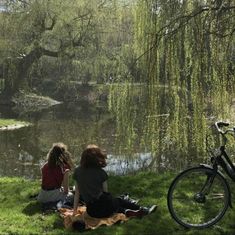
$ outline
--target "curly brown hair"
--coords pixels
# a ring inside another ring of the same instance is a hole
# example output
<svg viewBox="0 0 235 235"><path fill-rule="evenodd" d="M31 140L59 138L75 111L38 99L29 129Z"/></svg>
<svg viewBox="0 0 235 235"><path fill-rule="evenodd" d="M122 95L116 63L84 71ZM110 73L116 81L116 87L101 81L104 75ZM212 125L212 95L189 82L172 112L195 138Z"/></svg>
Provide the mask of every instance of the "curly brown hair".
<svg viewBox="0 0 235 235"><path fill-rule="evenodd" d="M91 144L90 146L89 144L83 152L81 156L80 162L80 166L84 168L95 167L102 168L106 166L107 164L106 162L107 156L104 150L101 150L97 145Z"/></svg>
<svg viewBox="0 0 235 235"><path fill-rule="evenodd" d="M63 165L66 162L64 162L67 157L68 154L70 154L67 150L67 146L65 144L61 143L54 143L52 147L49 151L47 156L48 160L48 164L50 168Z"/></svg>

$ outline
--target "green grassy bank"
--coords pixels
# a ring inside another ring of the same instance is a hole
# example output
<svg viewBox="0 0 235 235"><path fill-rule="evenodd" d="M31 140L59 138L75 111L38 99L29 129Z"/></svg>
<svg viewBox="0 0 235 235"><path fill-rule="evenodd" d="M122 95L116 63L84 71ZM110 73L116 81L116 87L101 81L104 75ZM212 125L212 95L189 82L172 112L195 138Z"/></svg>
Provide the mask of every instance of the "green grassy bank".
<svg viewBox="0 0 235 235"><path fill-rule="evenodd" d="M169 174L158 175L153 173L137 173L139 174L128 176L111 176L109 182L109 188L111 192L116 195L120 194L124 192L129 192L135 198L139 198L142 205L158 204L157 211L141 219L133 218L123 224L120 224L109 227L101 227L93 231L88 231L81 233L84 235L131 235L165 235L169 234L180 235L202 235L206 234L210 235L225 234L230 235L235 233L235 210L229 209L221 222L211 228L202 230L189 230L181 227L172 220L168 212L166 200L166 196L169 185L175 175ZM40 186L40 182L16 178L0 178L0 235L27 235L46 234L63 235L76 234L80 233L64 229L62 220L57 213L44 215L41 212L40 206L35 200L29 197L38 192ZM235 205L234 199L233 204Z"/></svg>
<svg viewBox="0 0 235 235"><path fill-rule="evenodd" d="M0 119L0 127L4 126L13 125L18 123L19 122L13 119Z"/></svg>
<svg viewBox="0 0 235 235"><path fill-rule="evenodd" d="M29 123L21 121L18 121L14 119L1 119L0 117L0 128L7 127L11 127L9 126L17 128L17 126L28 126L29 124Z"/></svg>

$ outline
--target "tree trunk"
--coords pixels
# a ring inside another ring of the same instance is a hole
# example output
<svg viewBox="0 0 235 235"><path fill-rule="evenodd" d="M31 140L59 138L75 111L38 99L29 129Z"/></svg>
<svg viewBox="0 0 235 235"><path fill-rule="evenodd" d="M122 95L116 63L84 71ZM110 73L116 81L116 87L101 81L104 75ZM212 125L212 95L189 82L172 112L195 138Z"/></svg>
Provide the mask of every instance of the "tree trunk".
<svg viewBox="0 0 235 235"><path fill-rule="evenodd" d="M36 47L28 54L23 57L10 60L6 61L5 66L4 72L5 86L3 91L0 97L0 103L11 103L11 99L22 87L23 89L23 85L26 80L28 73L29 70L34 62L41 58L44 55L55 57L58 57L58 52L49 51L45 49L40 47Z"/></svg>

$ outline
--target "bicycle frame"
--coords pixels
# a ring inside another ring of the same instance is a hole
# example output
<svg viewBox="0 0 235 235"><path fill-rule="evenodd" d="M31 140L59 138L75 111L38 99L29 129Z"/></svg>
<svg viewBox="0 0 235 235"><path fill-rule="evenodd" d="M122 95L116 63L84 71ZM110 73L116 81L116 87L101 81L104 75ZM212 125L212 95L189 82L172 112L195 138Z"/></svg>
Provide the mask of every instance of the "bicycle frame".
<svg viewBox="0 0 235 235"><path fill-rule="evenodd" d="M225 150L225 146L221 146L220 149L221 153L214 159L218 165L220 165L229 177L234 181L235 181L235 168L232 162L227 154ZM213 163L213 158L212 161L213 165L216 163Z"/></svg>
<svg viewBox="0 0 235 235"><path fill-rule="evenodd" d="M230 178L234 181L235 181L235 168L227 153L226 154L225 148L227 141L228 140L226 135L232 133L234 136L235 132L235 127L231 129L228 129L224 131L221 128L229 126L229 123L223 122L217 122L214 124L219 134L221 134L222 138L222 142L223 142L219 149L220 149L220 155L219 153L216 157L212 152L212 155L215 156L211 158L212 165L213 163L213 168L218 166L215 165L220 165Z"/></svg>
<svg viewBox="0 0 235 235"><path fill-rule="evenodd" d="M219 150L215 152L207 149L211 156L211 164L201 164L198 166L187 169L183 171L178 175L175 178L171 184L168 191L167 200L169 210L174 220L181 225L187 228L206 228L212 226L222 219L228 207L232 208L231 195L231 191L227 175L235 182L235 167L229 157L225 149L227 141L226 134L232 134L235 138L235 126L232 129L224 128L229 126L229 123L223 122L216 122L214 125L223 141L220 145ZM187 186L188 180L194 183L188 187ZM184 205L184 199L187 200L188 204ZM217 203L215 207L213 207L213 202ZM198 215L196 217L197 210L199 210ZM225 172L221 173L221 168ZM188 215L186 210L190 210ZM214 210L210 211L211 206Z"/></svg>
<svg viewBox="0 0 235 235"><path fill-rule="evenodd" d="M219 174L224 180L228 188L229 192L229 205L232 209L231 194L231 192L230 187L226 179L223 174L218 168L218 166L221 166L222 168L229 177L235 182L235 168L226 151L225 150L227 139L225 135L227 133L221 133L222 135L224 144L218 149L220 149L220 153L215 156L212 152L213 156L211 159L212 166L210 165L205 164L201 164L199 165L203 167L212 169L214 173L208 177L200 192L199 191L197 200L196 198L194 199L199 201L202 200L205 195L210 191L211 185L212 185L216 174Z"/></svg>
<svg viewBox="0 0 235 235"><path fill-rule="evenodd" d="M223 179L228 189L229 193L229 204L230 208L232 208L231 193L230 185L228 183L222 172L218 170L218 166L217 168L214 168L213 166L206 164L200 164L201 167L208 168L214 171L214 174L209 177L208 178L204 185L199 193L203 194L202 195L202 196L206 195L208 191L209 191L214 179L216 174L219 174Z"/></svg>

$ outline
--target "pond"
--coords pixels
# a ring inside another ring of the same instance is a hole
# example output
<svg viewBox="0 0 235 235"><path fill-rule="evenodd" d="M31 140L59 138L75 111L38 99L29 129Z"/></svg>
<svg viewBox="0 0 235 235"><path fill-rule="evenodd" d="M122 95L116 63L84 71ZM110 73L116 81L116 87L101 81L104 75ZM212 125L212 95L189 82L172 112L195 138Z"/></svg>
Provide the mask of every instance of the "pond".
<svg viewBox="0 0 235 235"><path fill-rule="evenodd" d="M213 100L201 99L201 96L195 97L189 101L185 98L184 92L179 88L156 87L152 88L140 85L134 88L129 85L111 86L108 102L97 102L92 104L84 102L70 103L63 103L39 112L21 113L13 109L5 107L0 107L0 114L2 118L13 118L30 122L34 125L12 131L6 131L0 132L0 176L23 176L27 178L40 178L40 167L45 160L48 150L54 142L63 142L67 144L76 164L78 164L81 152L87 144L95 143L108 151L108 164L107 171L116 174L122 174L140 169L151 170L162 172L169 170L179 171L184 168L208 159L205 142L210 124L217 119L229 119L233 122L232 98L230 97L223 102L218 103L215 95Z"/></svg>
<svg viewBox="0 0 235 235"><path fill-rule="evenodd" d="M107 105L93 105L81 103L64 103L39 112L20 114L12 109L1 106L0 109L1 117L6 118L14 118L30 122L34 125L11 131L0 131L0 162L0 176L23 176L29 178L36 178L40 177L40 167L46 159L47 152L53 143L59 142L63 142L67 144L75 162L77 165L81 153L85 146L90 143L95 143L108 150L109 166L107 170L116 173L121 174L129 169L136 169L143 165L149 156L145 154L140 154L140 159L143 159L142 163L138 161L134 161L132 166L127 162L122 160L122 156L116 156L114 147L115 137L115 121L111 114L108 112Z"/></svg>

